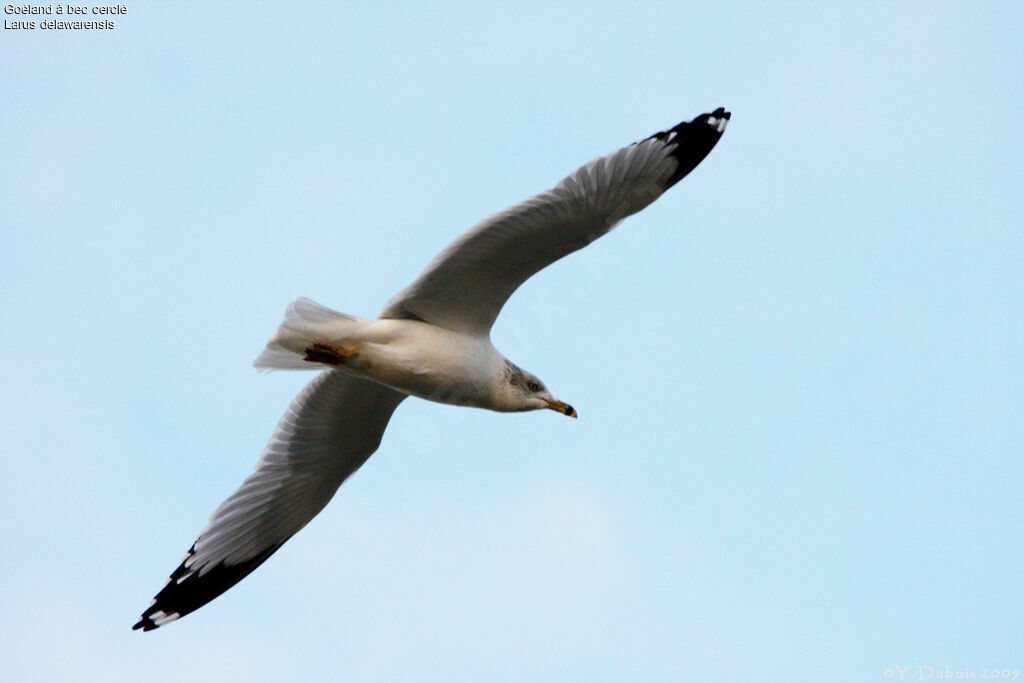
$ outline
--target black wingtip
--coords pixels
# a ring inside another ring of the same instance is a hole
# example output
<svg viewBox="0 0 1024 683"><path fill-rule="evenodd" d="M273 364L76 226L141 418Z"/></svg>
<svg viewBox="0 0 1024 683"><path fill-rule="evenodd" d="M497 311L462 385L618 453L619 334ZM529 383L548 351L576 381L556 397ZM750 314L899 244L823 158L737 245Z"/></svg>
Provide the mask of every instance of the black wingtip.
<svg viewBox="0 0 1024 683"><path fill-rule="evenodd" d="M133 625L132 630L143 630L144 632L148 631L153 630L159 627L150 617L142 617L137 623Z"/></svg>
<svg viewBox="0 0 1024 683"><path fill-rule="evenodd" d="M689 121L685 121L670 129L653 135L647 139L655 138L675 147L669 153L679 164L666 184L666 190L678 182L697 166L710 152L721 137L731 117L731 113L720 106L712 112L702 114Z"/></svg>
<svg viewBox="0 0 1024 683"><path fill-rule="evenodd" d="M180 565L171 575L166 585L154 598L153 602L142 614L138 622L133 626L133 630L150 631L186 615L205 605L235 585L259 566L283 544L282 542L264 550L253 557L236 564L221 563L199 571L186 567L186 562L196 552L194 543Z"/></svg>

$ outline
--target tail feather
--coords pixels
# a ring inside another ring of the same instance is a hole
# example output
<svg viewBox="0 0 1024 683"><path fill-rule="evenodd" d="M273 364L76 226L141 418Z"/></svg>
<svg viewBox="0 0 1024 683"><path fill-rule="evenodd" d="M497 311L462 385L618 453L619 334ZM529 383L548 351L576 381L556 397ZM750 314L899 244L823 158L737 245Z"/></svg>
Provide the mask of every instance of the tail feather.
<svg viewBox="0 0 1024 683"><path fill-rule="evenodd" d="M305 360L308 347L316 342L337 337L346 324L356 322L361 319L330 309L304 297L291 303L286 310L284 320L272 337L261 354L254 360L254 367L264 371L287 369L317 369L319 364Z"/></svg>
<svg viewBox="0 0 1024 683"><path fill-rule="evenodd" d="M300 297L288 305L285 314L285 323L320 323L335 322L342 320L355 321L359 318L333 310L305 297Z"/></svg>

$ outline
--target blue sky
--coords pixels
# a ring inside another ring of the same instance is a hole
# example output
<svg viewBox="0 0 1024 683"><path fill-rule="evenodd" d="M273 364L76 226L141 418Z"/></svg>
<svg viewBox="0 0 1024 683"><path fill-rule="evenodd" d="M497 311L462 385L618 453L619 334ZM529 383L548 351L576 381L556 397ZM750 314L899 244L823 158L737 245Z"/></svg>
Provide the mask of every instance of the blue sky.
<svg viewBox="0 0 1024 683"><path fill-rule="evenodd" d="M1024 126L1024 6L1017 3L795 3L317 4L132 2L112 32L3 32L0 132L0 383L5 387L0 522L8 557L0 568L0 657L8 680L590 680L880 681L941 670L1024 669ZM379 452L342 489L325 511L253 575L204 609L152 634L129 630L217 504L246 477L284 408L310 375L258 373L250 366L290 300L303 295L352 314L372 316L450 240L481 218L552 184L588 159L720 105L734 112L724 139L693 175L610 235L534 277L510 301L492 333L496 346L580 410L578 422L545 414L503 415L407 400L396 413Z"/></svg>

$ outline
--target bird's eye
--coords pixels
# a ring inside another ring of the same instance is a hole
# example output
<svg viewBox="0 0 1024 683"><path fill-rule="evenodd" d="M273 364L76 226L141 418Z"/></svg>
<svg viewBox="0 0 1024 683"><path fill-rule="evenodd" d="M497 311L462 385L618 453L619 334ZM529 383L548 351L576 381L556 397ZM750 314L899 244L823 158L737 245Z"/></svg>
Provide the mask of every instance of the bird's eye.
<svg viewBox="0 0 1024 683"><path fill-rule="evenodd" d="M534 381L530 381L527 386L528 386L528 388L531 392L535 392L539 391L540 388L538 383Z"/></svg>

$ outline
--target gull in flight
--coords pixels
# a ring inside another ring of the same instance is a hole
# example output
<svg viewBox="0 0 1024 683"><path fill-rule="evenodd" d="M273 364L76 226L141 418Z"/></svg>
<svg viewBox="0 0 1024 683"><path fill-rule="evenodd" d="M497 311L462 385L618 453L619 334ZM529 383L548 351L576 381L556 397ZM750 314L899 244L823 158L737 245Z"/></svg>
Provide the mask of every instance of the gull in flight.
<svg viewBox="0 0 1024 683"><path fill-rule="evenodd" d="M295 301L255 364L260 369L318 369L322 370L294 399L263 452L253 473L216 509L181 562L133 628L149 631L182 617L210 602L253 571L324 508L341 484L377 450L393 410L409 395L437 402L509 412L549 409L574 418L578 415L571 405L555 398L540 379L507 360L491 343L490 330L505 301L525 280L548 265L604 235L626 217L642 210L696 167L713 148L724 131L731 114L719 108L592 161L570 174L554 187L490 217L468 230L437 255L415 281L392 298L376 320L364 319L337 312L303 298Z"/></svg>

